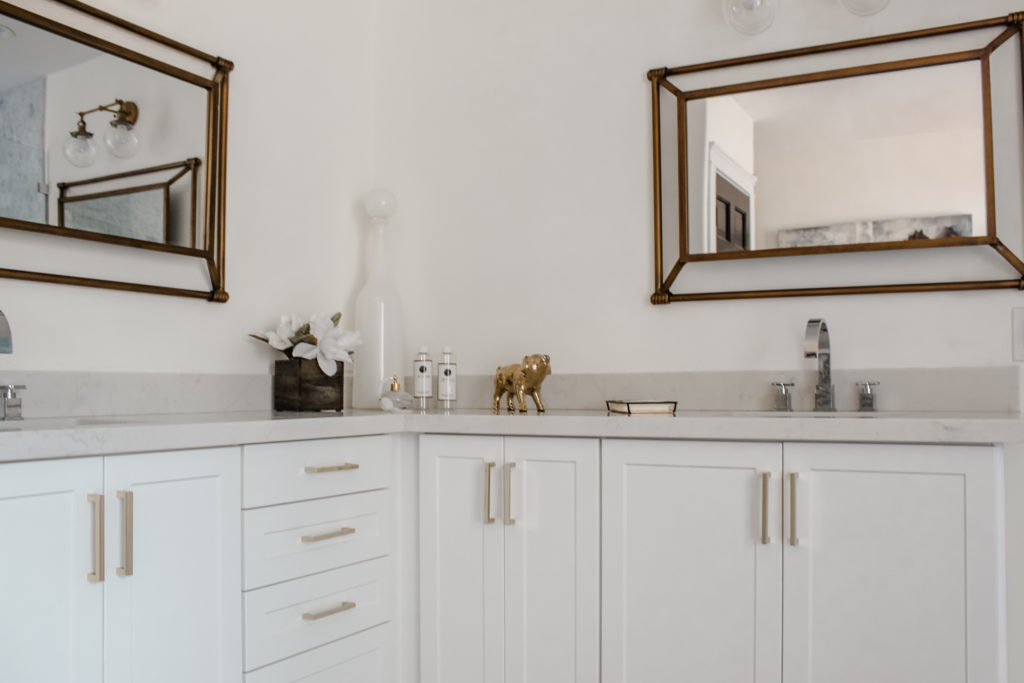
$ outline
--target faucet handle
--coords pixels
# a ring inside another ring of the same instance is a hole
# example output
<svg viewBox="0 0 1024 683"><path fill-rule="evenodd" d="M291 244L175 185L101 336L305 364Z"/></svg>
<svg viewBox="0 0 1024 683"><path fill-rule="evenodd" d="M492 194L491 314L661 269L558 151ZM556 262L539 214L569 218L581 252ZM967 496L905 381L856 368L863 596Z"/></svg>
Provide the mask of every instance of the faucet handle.
<svg viewBox="0 0 1024 683"><path fill-rule="evenodd" d="M0 385L0 420L20 420L22 417L22 399L18 397L16 392L27 389L26 385L17 385L7 384L5 385Z"/></svg>
<svg viewBox="0 0 1024 683"><path fill-rule="evenodd" d="M7 384L5 385L0 385L0 392L2 392L4 398L11 399L16 397L16 392L28 389L26 385L17 385Z"/></svg>
<svg viewBox="0 0 1024 683"><path fill-rule="evenodd" d="M877 381L862 381L856 382L859 397L858 404L859 411L872 412L877 409L876 401L877 397L877 392L874 388L881 384Z"/></svg>
<svg viewBox="0 0 1024 683"><path fill-rule="evenodd" d="M774 409L778 411L792 412L792 388L795 384L791 382L771 382L771 384L776 390L774 397Z"/></svg>

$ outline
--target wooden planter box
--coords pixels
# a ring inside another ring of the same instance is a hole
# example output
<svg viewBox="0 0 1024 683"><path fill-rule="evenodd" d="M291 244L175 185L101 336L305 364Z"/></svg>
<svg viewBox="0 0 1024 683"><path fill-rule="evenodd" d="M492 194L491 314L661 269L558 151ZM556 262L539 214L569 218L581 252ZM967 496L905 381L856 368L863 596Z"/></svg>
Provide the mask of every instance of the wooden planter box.
<svg viewBox="0 0 1024 683"><path fill-rule="evenodd" d="M320 369L316 360L304 359L275 360L275 369L273 382L274 410L283 411L341 411L343 407L343 364L339 363L338 372L332 377L326 376Z"/></svg>

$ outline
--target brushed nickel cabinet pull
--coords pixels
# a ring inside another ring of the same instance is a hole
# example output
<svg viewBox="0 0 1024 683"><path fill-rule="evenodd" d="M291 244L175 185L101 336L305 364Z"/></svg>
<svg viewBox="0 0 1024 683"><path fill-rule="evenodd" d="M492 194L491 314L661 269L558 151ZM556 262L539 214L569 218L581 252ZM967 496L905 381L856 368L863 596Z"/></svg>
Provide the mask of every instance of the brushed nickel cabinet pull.
<svg viewBox="0 0 1024 683"><path fill-rule="evenodd" d="M134 495L132 491L118 491L115 496L122 501L123 506L122 527L122 566L116 569L117 575L124 577L133 575L133 570L134 504Z"/></svg>
<svg viewBox="0 0 1024 683"><path fill-rule="evenodd" d="M346 601L341 604L341 605L321 612L311 613L302 613L302 619L306 621L315 621L336 614L356 608L356 602Z"/></svg>
<svg viewBox="0 0 1024 683"><path fill-rule="evenodd" d="M790 480L790 540L789 542L791 546L797 546L799 542L797 534L797 485L798 473L793 472L789 474Z"/></svg>
<svg viewBox="0 0 1024 683"><path fill-rule="evenodd" d="M514 525L516 520L512 518L511 507L512 470L516 466L515 462L505 464L505 514L505 525Z"/></svg>
<svg viewBox="0 0 1024 683"><path fill-rule="evenodd" d="M493 462L487 462L485 469L485 524L490 524L495 522L495 518L491 516L491 471L497 464Z"/></svg>
<svg viewBox="0 0 1024 683"><path fill-rule="evenodd" d="M771 476L771 472L763 472L761 475L761 544L766 545L770 544L770 540L768 528L769 484Z"/></svg>
<svg viewBox="0 0 1024 683"><path fill-rule="evenodd" d="M104 496L100 494L88 494L87 499L93 506L93 528L92 533L93 571L87 574L87 581L92 582L103 582L105 577L105 529Z"/></svg>
<svg viewBox="0 0 1024 683"><path fill-rule="evenodd" d="M347 535L355 534L355 528L349 527L343 527L337 530L316 535L303 535L300 540L304 543L313 543Z"/></svg>
<svg viewBox="0 0 1024 683"><path fill-rule="evenodd" d="M333 472L354 470L359 469L360 465L357 463L344 463L344 464L333 466L306 466L304 469L305 473L312 474Z"/></svg>

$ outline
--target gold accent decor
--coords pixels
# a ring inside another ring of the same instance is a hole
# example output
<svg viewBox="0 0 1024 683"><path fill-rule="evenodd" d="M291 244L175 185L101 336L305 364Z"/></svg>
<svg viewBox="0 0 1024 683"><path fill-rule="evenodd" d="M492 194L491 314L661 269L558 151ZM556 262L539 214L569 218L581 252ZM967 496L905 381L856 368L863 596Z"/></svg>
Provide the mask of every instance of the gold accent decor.
<svg viewBox="0 0 1024 683"><path fill-rule="evenodd" d="M359 463L344 463L344 464L333 466L306 466L304 469L304 473L311 474L326 473L340 471L349 471L359 469Z"/></svg>
<svg viewBox="0 0 1024 683"><path fill-rule="evenodd" d="M491 524L495 522L495 518L491 516L491 471L496 466L496 462L487 462L485 468L485 524Z"/></svg>
<svg viewBox="0 0 1024 683"><path fill-rule="evenodd" d="M531 396L539 413L543 413L545 409L540 394L540 385L546 377L551 374L550 356L542 354L524 356L522 363L497 368L494 381L493 412L498 413L502 396L507 393L507 404L508 412L514 412L513 397L517 400L519 413L527 413L525 396Z"/></svg>
<svg viewBox="0 0 1024 683"><path fill-rule="evenodd" d="M766 545L770 544L770 539L768 525L769 489L771 474L770 472L763 472L761 475L761 544Z"/></svg>
<svg viewBox="0 0 1024 683"><path fill-rule="evenodd" d="M93 555L93 571L87 574L87 581L92 582L103 582L105 578L105 525L104 496L100 494L87 494L87 500L93 507L92 551Z"/></svg>
<svg viewBox="0 0 1024 683"><path fill-rule="evenodd" d="M325 618L326 617L353 609L356 607L356 602L346 601L341 604L341 605L321 612L311 613L302 613L302 619L306 621L313 621Z"/></svg>
<svg viewBox="0 0 1024 683"><path fill-rule="evenodd" d="M504 500L506 525L513 525L517 522L512 517L511 507L512 489L512 471L516 466L515 462L505 464Z"/></svg>
<svg viewBox="0 0 1024 683"><path fill-rule="evenodd" d="M348 535L354 534L357 529L350 527L344 527L334 531L316 535L305 535L301 536L301 541L304 543L313 543Z"/></svg>
<svg viewBox="0 0 1024 683"><path fill-rule="evenodd" d="M116 569L117 576L125 577L133 575L133 558L134 552L133 548L134 526L134 495L132 491L118 491L116 495L123 505L122 528L123 541L122 550L122 566Z"/></svg>

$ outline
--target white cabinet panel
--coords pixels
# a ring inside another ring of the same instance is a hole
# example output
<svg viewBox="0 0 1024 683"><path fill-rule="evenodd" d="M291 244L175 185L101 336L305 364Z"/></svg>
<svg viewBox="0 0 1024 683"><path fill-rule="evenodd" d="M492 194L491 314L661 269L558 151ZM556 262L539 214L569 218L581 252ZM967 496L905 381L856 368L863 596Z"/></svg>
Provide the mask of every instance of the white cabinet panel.
<svg viewBox="0 0 1024 683"><path fill-rule="evenodd" d="M98 521L97 511L86 496L103 494L103 467L101 457L72 460L6 464L0 470L0 679L6 683L101 683L103 671L102 650L103 583L87 581L87 574L95 571L99 558L94 554L93 543Z"/></svg>
<svg viewBox="0 0 1024 683"><path fill-rule="evenodd" d="M389 624L384 624L269 666L246 675L245 683L364 683L392 683L394 679L394 669L391 648L391 629Z"/></svg>
<svg viewBox="0 0 1024 683"><path fill-rule="evenodd" d="M505 438L505 490L511 493L505 519L505 601L506 683L589 683L599 680L600 652L600 566L599 441L592 439Z"/></svg>
<svg viewBox="0 0 1024 683"><path fill-rule="evenodd" d="M390 619L393 608L391 603L393 576L390 558L382 558L252 591L245 594L245 670L249 671L382 623Z"/></svg>
<svg viewBox="0 0 1024 683"><path fill-rule="evenodd" d="M498 518L501 514L501 467L503 459L502 438L496 437L424 435L420 441L420 534L421 663L422 683L501 683L503 676L503 546Z"/></svg>
<svg viewBox="0 0 1024 683"><path fill-rule="evenodd" d="M180 683L184 681L240 681L241 629L240 523L239 450L228 448L113 457L105 458L107 501L107 580L105 586L105 680L109 683ZM131 531L126 526L127 499L115 495L120 491L133 493ZM132 573L126 574L130 560Z"/></svg>
<svg viewBox="0 0 1024 683"><path fill-rule="evenodd" d="M393 439L390 435L369 436L251 445L244 447L243 471L244 507L250 508L388 487L391 483Z"/></svg>
<svg viewBox="0 0 1024 683"><path fill-rule="evenodd" d="M379 490L251 510L244 512L245 542L245 586L247 590L343 566L389 554L393 535L393 503L390 490Z"/></svg>
<svg viewBox="0 0 1024 683"><path fill-rule="evenodd" d="M838 683L928 681L932 683L1000 680L1001 604L999 569L998 451L990 447L830 444L785 444L786 472L796 474L796 501L786 505L787 514L795 509L797 545L787 545L785 564L785 679L787 683L819 682Z"/></svg>
<svg viewBox="0 0 1024 683"><path fill-rule="evenodd" d="M782 549L779 536L778 491L782 461L780 444L607 440L603 441L603 680L607 683L667 683L682 680L779 682L781 669Z"/></svg>

